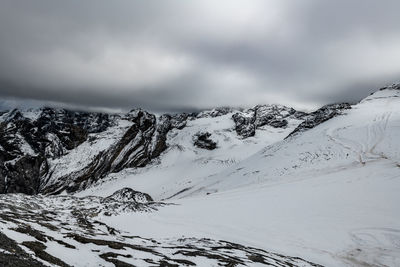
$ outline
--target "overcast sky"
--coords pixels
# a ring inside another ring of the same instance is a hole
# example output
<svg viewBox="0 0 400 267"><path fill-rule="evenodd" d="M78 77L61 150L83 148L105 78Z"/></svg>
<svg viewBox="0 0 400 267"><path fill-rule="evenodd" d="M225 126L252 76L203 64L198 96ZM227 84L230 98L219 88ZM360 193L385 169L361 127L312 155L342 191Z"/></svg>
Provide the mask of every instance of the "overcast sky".
<svg viewBox="0 0 400 267"><path fill-rule="evenodd" d="M0 0L0 107L13 105L34 106L47 101L75 106L120 109L140 107L152 110L174 110L207 108L217 106L250 106L261 103L280 103L300 108L314 108L328 103L359 100L380 86L400 80L400 0L394 0L234 0L145 0L25 0Z"/></svg>

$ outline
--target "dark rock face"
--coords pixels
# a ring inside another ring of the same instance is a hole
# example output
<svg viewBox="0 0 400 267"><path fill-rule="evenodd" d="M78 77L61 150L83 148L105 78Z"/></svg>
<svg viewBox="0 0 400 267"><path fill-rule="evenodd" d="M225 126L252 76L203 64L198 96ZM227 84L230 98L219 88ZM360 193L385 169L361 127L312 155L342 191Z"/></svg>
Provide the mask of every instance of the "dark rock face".
<svg viewBox="0 0 400 267"><path fill-rule="evenodd" d="M14 165L8 163L5 167L5 177L7 178L5 181L5 188L2 190L8 193L14 193L37 194L40 183L40 167L42 163L45 159L40 156L35 157L29 156L24 156L17 161Z"/></svg>
<svg viewBox="0 0 400 267"><path fill-rule="evenodd" d="M244 138L247 138L255 135L256 128L254 112L249 111L248 113L237 113L233 114L232 118L235 124L235 129L238 135Z"/></svg>
<svg viewBox="0 0 400 267"><path fill-rule="evenodd" d="M199 132L193 137L194 143L194 145L198 147L203 149L212 150L216 149L217 145L217 143L210 139L211 133L207 132Z"/></svg>
<svg viewBox="0 0 400 267"><path fill-rule="evenodd" d="M307 117L306 115L305 121L300 124L293 132L288 135L288 137L298 133L303 132L309 129L311 129L328 120L338 115L342 114L343 111L347 109L351 109L351 105L348 103L341 103L339 104L334 104L326 105L319 109L314 112L310 113Z"/></svg>
<svg viewBox="0 0 400 267"><path fill-rule="evenodd" d="M306 113L297 111L293 109L284 106L274 105L259 105L255 107L241 112L235 113L232 117L235 123L235 129L238 135L244 138L247 138L255 135L257 129L266 125L276 128L285 128L288 124L287 118L302 119L307 115Z"/></svg>

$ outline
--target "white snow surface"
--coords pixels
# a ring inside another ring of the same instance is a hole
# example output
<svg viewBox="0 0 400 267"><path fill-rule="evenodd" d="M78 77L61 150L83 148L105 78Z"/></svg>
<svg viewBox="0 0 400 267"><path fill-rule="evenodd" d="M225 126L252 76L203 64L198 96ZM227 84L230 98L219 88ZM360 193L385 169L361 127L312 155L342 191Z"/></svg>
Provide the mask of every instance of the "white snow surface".
<svg viewBox="0 0 400 267"><path fill-rule="evenodd" d="M78 195L108 195L116 190L126 186L151 194L155 199L178 204L168 206L150 214L130 213L100 219L113 227L142 236L168 238L183 236L206 237L226 240L302 258L327 266L400 266L400 91L387 89L373 94L341 115L305 132L287 139L282 139L298 124L292 120L287 130L266 127L263 131L258 131L255 137L243 140L237 137L229 114L221 117L197 119L188 123L188 127L171 132L169 138L170 147L161 157L159 161L146 168L126 171L111 175L103 182ZM191 136L201 130L210 131L219 146L214 152L193 148Z"/></svg>

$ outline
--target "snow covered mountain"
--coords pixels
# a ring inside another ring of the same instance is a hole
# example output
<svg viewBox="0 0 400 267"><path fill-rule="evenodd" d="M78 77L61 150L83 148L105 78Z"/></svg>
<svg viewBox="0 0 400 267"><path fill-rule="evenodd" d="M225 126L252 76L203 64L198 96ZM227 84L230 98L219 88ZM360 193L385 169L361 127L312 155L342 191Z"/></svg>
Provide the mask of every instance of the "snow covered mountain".
<svg viewBox="0 0 400 267"><path fill-rule="evenodd" d="M343 104L328 105L310 114L279 105L262 105L246 110L223 108L192 114L156 115L137 109L126 114L102 114L50 109L5 112L0 118L0 193L24 193L32 195L7 194L0 197L0 240L0 264L19 261L23 264L71 266L191 266L234 266L238 265L309 266L396 266L400 264L400 181L400 85L384 87L355 105Z"/></svg>
<svg viewBox="0 0 400 267"><path fill-rule="evenodd" d="M133 110L126 114L108 114L81 112L47 108L24 111L14 110L1 114L0 122L0 193L50 194L69 193L79 191L113 173L117 173L127 168L143 167L155 160L167 149L185 148L206 155L211 154L202 150L213 150L218 146L218 153L224 157L235 157L234 152L223 150L227 146L243 146L251 141L243 139L255 136L263 142L272 142L282 139L300 123L304 122L313 116L283 106L273 105L263 105L242 111L226 108L221 108L194 114L156 115L140 110ZM327 107L334 114L343 107ZM256 146L246 153L254 153L260 147ZM227 161L242 160L243 156L236 159L220 159ZM323 114L324 119L328 118L330 114Z"/></svg>

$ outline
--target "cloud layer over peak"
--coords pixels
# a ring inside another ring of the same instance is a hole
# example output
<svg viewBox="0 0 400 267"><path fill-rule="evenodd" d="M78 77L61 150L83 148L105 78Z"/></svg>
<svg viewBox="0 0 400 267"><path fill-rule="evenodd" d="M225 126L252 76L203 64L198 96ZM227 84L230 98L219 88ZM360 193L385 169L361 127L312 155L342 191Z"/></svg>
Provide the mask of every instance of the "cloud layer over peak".
<svg viewBox="0 0 400 267"><path fill-rule="evenodd" d="M232 0L154 1L108 0L65 1L43 0L34 1L22 0L3 0L0 5L0 96L43 101L53 101L75 105L124 109L139 107L156 110L196 109L227 105L234 106L247 106L262 103L280 103L302 108L310 108L333 102L359 100L379 86L400 79L400 2L396 0L340 0L336 1L320 0L293 1L285 0Z"/></svg>

